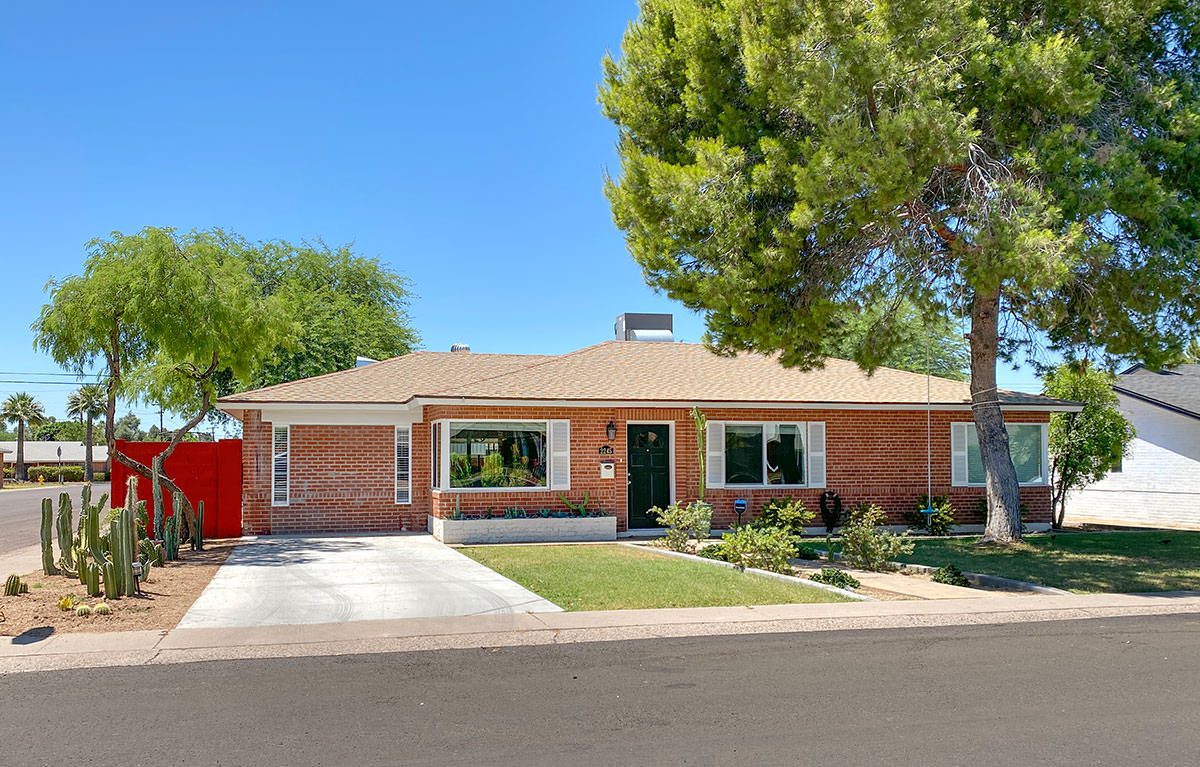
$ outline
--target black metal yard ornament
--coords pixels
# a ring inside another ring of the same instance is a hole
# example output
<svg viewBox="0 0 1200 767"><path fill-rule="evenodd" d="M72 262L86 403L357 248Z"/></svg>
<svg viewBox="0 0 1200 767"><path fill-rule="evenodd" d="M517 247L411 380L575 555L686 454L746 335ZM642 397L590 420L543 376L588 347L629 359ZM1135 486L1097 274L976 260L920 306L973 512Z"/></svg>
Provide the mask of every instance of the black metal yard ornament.
<svg viewBox="0 0 1200 767"><path fill-rule="evenodd" d="M839 494L832 490L826 490L819 496L819 505L821 516L826 528L826 543L828 562L833 563L835 556L832 541L832 535L834 530L841 522L843 508L842 501Z"/></svg>

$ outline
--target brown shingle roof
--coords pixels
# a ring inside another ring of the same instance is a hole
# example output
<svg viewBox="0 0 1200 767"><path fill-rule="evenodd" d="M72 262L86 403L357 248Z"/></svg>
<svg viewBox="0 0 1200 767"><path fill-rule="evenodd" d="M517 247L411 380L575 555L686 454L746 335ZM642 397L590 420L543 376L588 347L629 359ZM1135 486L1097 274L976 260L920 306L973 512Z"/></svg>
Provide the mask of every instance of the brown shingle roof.
<svg viewBox="0 0 1200 767"><path fill-rule="evenodd" d="M700 344L609 341L558 356L420 352L358 368L225 397L220 403L233 406L245 403L402 403L417 397L570 401L639 401L882 404L925 404L926 376L883 367L869 377L852 362L829 358L824 368L808 371L785 368L774 357L745 353L732 357L717 356ZM930 382L932 403L962 405L970 402L968 383L933 377ZM1053 405L1066 403L1038 395L1001 391L1001 401L1007 405Z"/></svg>

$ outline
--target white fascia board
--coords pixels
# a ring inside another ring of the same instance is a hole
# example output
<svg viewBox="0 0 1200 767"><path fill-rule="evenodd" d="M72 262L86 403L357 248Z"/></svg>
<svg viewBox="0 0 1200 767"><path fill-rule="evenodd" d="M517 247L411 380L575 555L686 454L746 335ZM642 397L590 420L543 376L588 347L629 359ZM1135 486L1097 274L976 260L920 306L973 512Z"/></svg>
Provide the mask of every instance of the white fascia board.
<svg viewBox="0 0 1200 767"><path fill-rule="evenodd" d="M442 405L518 407L641 408L672 409L690 409L694 406L704 407L738 409L831 410L937 411L972 411L970 404L886 403L797 402L697 401L665 400L661 401L639 400L586 400L484 399L441 397L417 397L412 402L421 405ZM1001 405L1002 412L1078 412L1082 410L1082 405L1035 404Z"/></svg>
<svg viewBox="0 0 1200 767"><path fill-rule="evenodd" d="M265 403L259 407L262 421L276 425L353 425L370 426L377 425L400 426L421 422L423 414L422 407L378 405L334 405Z"/></svg>

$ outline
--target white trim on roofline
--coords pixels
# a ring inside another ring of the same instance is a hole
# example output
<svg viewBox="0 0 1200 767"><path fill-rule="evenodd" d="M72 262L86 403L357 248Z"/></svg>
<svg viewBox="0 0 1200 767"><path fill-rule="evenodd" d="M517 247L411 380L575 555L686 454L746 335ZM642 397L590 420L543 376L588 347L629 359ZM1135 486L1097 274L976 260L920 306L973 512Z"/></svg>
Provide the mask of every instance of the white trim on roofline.
<svg viewBox="0 0 1200 767"><path fill-rule="evenodd" d="M660 400L584 400L528 399L436 397L416 397L411 401L420 405L441 405L531 407L592 407L690 409L694 406L737 409L859 410L882 410L923 411L928 409L935 411L971 411L971 404L934 403L928 406L924 402L902 403L797 402L752 401ZM1009 412L1080 412L1084 406L1078 404L1003 404L1000 409Z"/></svg>
<svg viewBox="0 0 1200 767"><path fill-rule="evenodd" d="M216 408L231 414L247 410L260 410L264 421L278 419L278 423L367 425L412 423L422 421L422 407L428 405L446 405L502 407L634 408L689 409L695 406L734 409L822 410L947 411L970 412L970 403L936 403L929 405L923 402L901 403L800 402L760 401L650 400L584 400L479 398L447 397L416 397L406 403L325 403L239 402L219 403ZM1003 412L1080 412L1083 406L1079 404L1002 404ZM350 411L356 414L351 420L347 415Z"/></svg>

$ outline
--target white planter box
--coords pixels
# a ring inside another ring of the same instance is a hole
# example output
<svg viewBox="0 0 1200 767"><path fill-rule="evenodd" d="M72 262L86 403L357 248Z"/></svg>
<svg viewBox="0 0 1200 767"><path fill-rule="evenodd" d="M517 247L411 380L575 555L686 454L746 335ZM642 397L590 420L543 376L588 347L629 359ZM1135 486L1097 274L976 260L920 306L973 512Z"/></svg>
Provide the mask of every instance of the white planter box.
<svg viewBox="0 0 1200 767"><path fill-rule="evenodd" d="M451 544L520 543L600 541L616 541L616 516L592 517L499 519L479 520L455 520L428 516L428 529L437 540Z"/></svg>

